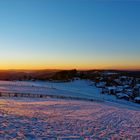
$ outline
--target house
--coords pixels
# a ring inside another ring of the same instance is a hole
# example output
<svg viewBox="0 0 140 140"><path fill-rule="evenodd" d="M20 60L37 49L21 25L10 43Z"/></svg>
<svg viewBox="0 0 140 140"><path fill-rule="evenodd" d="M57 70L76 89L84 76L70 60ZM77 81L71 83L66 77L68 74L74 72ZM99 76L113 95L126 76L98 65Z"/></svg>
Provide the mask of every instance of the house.
<svg viewBox="0 0 140 140"><path fill-rule="evenodd" d="M106 84L106 82L97 82L99 83L95 83L95 86L98 88L104 88Z"/></svg>
<svg viewBox="0 0 140 140"><path fill-rule="evenodd" d="M119 93L124 91L124 87L122 86L117 86L116 89L116 93Z"/></svg>
<svg viewBox="0 0 140 140"><path fill-rule="evenodd" d="M134 86L140 90L140 84L137 84Z"/></svg>
<svg viewBox="0 0 140 140"><path fill-rule="evenodd" d="M140 97L135 97L134 100L136 103L140 103Z"/></svg>
<svg viewBox="0 0 140 140"><path fill-rule="evenodd" d="M125 95L126 93L129 97L133 97L133 90L131 89L127 89L126 91L125 89Z"/></svg>
<svg viewBox="0 0 140 140"><path fill-rule="evenodd" d="M135 95L140 96L140 84L136 84L134 88L133 89L134 94L135 92Z"/></svg>
<svg viewBox="0 0 140 140"><path fill-rule="evenodd" d="M122 76L120 77L119 78L119 79L121 83L121 85L130 85L132 82L133 80L134 79L126 76Z"/></svg>
<svg viewBox="0 0 140 140"><path fill-rule="evenodd" d="M106 93L115 95L116 93L116 87L114 86L109 86L111 87L106 87L102 89L102 93Z"/></svg>
<svg viewBox="0 0 140 140"><path fill-rule="evenodd" d="M117 95L116 93L116 97L119 99L122 99L129 100L129 96L127 94L123 93L119 93Z"/></svg>
<svg viewBox="0 0 140 140"><path fill-rule="evenodd" d="M119 85L121 85L121 83L120 79L114 79L115 82Z"/></svg>

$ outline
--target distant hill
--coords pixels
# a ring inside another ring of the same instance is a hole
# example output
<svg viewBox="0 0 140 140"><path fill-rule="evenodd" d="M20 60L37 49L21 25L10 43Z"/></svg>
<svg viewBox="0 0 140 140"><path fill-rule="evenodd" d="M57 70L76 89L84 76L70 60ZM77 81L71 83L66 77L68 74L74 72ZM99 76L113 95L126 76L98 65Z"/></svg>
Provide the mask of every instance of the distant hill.
<svg viewBox="0 0 140 140"><path fill-rule="evenodd" d="M0 70L0 80L6 80L10 81L15 80L48 80L63 81L67 81L71 80L76 77L83 79L91 79L91 80L97 77L99 77L103 75L103 74L112 73L117 73L117 74L131 77L140 78L140 71L131 71L107 70L77 70L73 69L75 70Z"/></svg>

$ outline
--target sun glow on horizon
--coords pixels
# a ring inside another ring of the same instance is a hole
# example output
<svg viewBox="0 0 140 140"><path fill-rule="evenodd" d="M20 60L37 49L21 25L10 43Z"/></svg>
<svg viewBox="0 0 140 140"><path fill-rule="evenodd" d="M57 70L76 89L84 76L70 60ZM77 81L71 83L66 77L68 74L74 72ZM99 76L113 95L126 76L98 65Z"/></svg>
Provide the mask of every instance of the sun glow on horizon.
<svg viewBox="0 0 140 140"><path fill-rule="evenodd" d="M138 63L136 65L135 63L127 65L120 65L119 62L114 64L112 63L105 63L101 64L101 62L100 62L92 63L94 62L89 63L85 63L81 62L77 63L74 64L73 62L69 63L71 62L63 62L53 63L51 62L52 61L48 62L46 60L45 65L44 65L43 61L42 64L39 60L37 64L37 61L30 62L32 61L24 62L22 62L20 61L16 63L14 62L16 61L7 63L2 64L1 62L0 66L0 70L8 70L13 69L18 70L22 69L27 70L36 70L53 69L77 69L82 70L99 69L108 69L125 70L140 70L140 67Z"/></svg>

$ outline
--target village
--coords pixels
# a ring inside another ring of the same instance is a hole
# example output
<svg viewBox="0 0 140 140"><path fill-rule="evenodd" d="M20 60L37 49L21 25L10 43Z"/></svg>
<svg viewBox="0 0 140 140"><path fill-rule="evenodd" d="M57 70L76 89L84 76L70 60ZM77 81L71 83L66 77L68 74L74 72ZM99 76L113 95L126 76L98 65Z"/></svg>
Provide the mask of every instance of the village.
<svg viewBox="0 0 140 140"><path fill-rule="evenodd" d="M96 77L95 81L95 85L97 88L101 88L101 94L108 94L116 96L116 98L121 99L128 100L126 101L131 101L136 103L140 103L140 78L135 77L123 76L117 73L103 72L100 77Z"/></svg>

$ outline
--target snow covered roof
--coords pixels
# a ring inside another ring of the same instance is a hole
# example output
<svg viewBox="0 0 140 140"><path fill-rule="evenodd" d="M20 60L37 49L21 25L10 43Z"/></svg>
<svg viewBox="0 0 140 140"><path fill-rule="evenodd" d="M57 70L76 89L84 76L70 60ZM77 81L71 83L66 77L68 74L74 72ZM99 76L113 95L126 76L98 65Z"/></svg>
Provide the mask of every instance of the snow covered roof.
<svg viewBox="0 0 140 140"><path fill-rule="evenodd" d="M133 92L125 92L126 94L130 96L133 95Z"/></svg>
<svg viewBox="0 0 140 140"><path fill-rule="evenodd" d="M118 93L117 96L121 98L122 97L130 97L126 94L122 93Z"/></svg>
<svg viewBox="0 0 140 140"><path fill-rule="evenodd" d="M124 85L125 88L128 88L130 86L128 85Z"/></svg>
<svg viewBox="0 0 140 140"><path fill-rule="evenodd" d="M140 100L140 97L135 97L135 100Z"/></svg>
<svg viewBox="0 0 140 140"><path fill-rule="evenodd" d="M115 90L117 88L115 86L111 86L106 88L109 90Z"/></svg>

